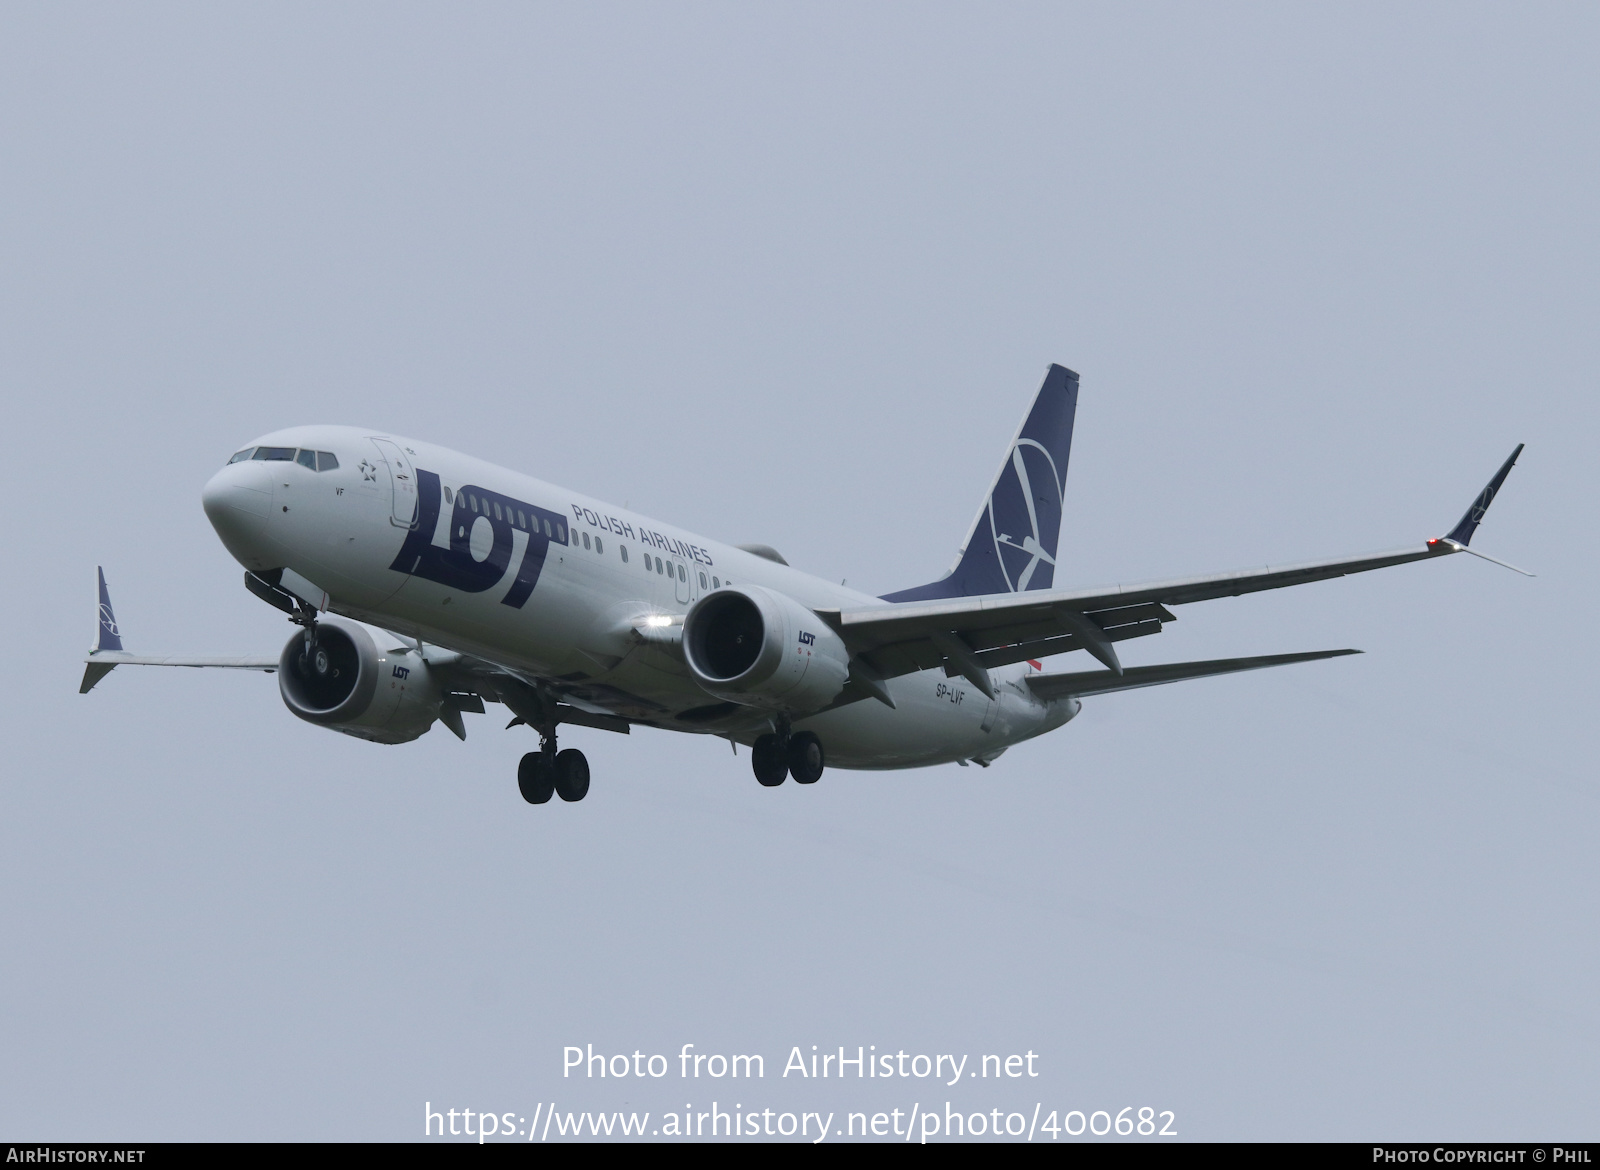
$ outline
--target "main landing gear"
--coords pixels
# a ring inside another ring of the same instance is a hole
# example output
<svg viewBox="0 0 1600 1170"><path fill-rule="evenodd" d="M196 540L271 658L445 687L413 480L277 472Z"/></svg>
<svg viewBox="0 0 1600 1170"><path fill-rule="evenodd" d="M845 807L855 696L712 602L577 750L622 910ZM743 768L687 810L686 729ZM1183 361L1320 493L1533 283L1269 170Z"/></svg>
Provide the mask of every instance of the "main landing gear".
<svg viewBox="0 0 1600 1170"><path fill-rule="evenodd" d="M575 749L557 750L558 704L555 697L531 686L520 686L508 683L501 696L516 716L506 728L524 723L535 728L540 734L541 750L525 754L518 765L518 784L522 797L531 804L545 804L556 794L565 802L578 802L587 795L590 785L590 769L584 753Z"/></svg>
<svg viewBox="0 0 1600 1170"><path fill-rule="evenodd" d="M776 787L791 775L799 784L813 784L820 778L825 766L825 755L819 739L814 732L804 731L791 734L770 733L758 737L753 745L752 758L753 771L759 783L767 787Z"/></svg>
<svg viewBox="0 0 1600 1170"><path fill-rule="evenodd" d="M581 801L589 790L590 780L589 765L583 753L575 748L554 752L553 743L549 749L524 754L518 766L518 785L524 799L533 805L547 803L553 795L559 795L565 802Z"/></svg>

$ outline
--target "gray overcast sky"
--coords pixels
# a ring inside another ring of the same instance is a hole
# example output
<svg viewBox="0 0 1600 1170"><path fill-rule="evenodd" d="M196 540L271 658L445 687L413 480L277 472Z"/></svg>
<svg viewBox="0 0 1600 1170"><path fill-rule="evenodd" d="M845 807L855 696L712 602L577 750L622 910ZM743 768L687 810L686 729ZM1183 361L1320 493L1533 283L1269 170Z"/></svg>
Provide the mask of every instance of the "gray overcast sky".
<svg viewBox="0 0 1600 1170"><path fill-rule="evenodd" d="M7 418L4 727L0 822L0 1139L419 1138L424 1102L472 1110L725 1108L1173 1109L1184 1138L1595 1138L1600 1045L1593 587L1595 581L1598 15L1594 6L1441 4L1300 6L8 5L0 13L0 389ZM199 509L199 487L253 435L304 421L355 423L431 439L724 539L774 543L799 567L881 593L943 571L1048 361L1083 375L1059 582L1086 585L1386 548L1443 532L1518 440L1529 446L1475 544L1540 574L1532 581L1467 557L1181 610L1178 624L1127 651L1136 663L1355 645L1364 657L1096 699L1072 725L979 769L828 775L813 789L762 790L720 739L572 731L596 772L584 805L526 807L512 777L533 736L472 716L465 745L438 728L408 747L373 747L294 720L269 676L127 669L76 695L101 563L131 649L276 652L289 627L248 593ZM1031 1081L798 1083L777 1075L792 1045L1041 1057ZM766 1056L764 1083L563 1081L561 1046L674 1054L684 1045Z"/></svg>

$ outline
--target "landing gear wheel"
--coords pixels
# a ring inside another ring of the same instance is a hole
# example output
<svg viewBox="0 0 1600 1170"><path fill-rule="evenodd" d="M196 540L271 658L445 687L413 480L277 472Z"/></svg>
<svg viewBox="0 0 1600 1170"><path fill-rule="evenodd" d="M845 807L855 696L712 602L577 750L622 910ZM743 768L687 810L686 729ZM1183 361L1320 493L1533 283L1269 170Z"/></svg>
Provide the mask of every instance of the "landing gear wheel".
<svg viewBox="0 0 1600 1170"><path fill-rule="evenodd" d="M752 748L752 763L754 774L761 785L768 787L780 786L788 776L789 766L785 742L774 734L766 734L757 738Z"/></svg>
<svg viewBox="0 0 1600 1170"><path fill-rule="evenodd" d="M555 790L555 774L550 762L542 752L531 752L523 755L518 768L518 785L523 798L531 804L542 804L548 802Z"/></svg>
<svg viewBox="0 0 1600 1170"><path fill-rule="evenodd" d="M582 800L588 792L590 783L590 770L585 756L578 749L567 749L559 752L555 757L553 770L555 791L564 801L573 802Z"/></svg>
<svg viewBox="0 0 1600 1170"><path fill-rule="evenodd" d="M798 784L813 784L821 777L825 764L823 748L816 734L807 731L794 734L789 740L787 756L788 770Z"/></svg>

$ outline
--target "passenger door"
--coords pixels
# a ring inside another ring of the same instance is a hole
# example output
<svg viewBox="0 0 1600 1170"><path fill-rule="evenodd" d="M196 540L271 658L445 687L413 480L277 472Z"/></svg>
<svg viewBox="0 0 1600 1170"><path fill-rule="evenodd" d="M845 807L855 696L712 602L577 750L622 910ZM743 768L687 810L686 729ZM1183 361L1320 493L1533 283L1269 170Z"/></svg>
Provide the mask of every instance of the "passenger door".
<svg viewBox="0 0 1600 1170"><path fill-rule="evenodd" d="M396 443L386 439L372 438L371 441L377 449L382 460L388 468L392 487L392 508L391 523L398 527L410 529L416 522L418 500L415 471L408 457Z"/></svg>

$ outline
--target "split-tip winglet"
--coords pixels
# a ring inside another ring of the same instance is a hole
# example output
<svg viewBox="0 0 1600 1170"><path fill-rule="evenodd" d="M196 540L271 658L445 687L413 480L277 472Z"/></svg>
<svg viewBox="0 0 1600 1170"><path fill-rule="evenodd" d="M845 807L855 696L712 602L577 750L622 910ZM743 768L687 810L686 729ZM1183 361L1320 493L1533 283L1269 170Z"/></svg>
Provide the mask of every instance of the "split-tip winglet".
<svg viewBox="0 0 1600 1170"><path fill-rule="evenodd" d="M1481 492L1455 527L1445 536L1428 540L1429 549L1435 549L1442 545L1454 552L1465 552L1529 577L1537 575L1469 547L1470 541L1486 512L1524 448L1525 444L1519 443L1508 458Z"/></svg>
<svg viewBox="0 0 1600 1170"><path fill-rule="evenodd" d="M96 638L80 686L80 693L87 693L114 668L115 662L93 662L93 655L104 653L121 653L123 649L119 630L112 609L107 586L102 567L97 565L97 623Z"/></svg>

